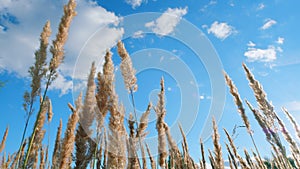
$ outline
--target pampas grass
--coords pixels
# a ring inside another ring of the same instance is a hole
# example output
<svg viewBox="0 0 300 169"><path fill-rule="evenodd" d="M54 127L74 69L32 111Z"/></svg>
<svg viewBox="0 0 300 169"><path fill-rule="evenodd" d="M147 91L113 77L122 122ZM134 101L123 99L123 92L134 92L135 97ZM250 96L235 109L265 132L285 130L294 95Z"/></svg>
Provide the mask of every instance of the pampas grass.
<svg viewBox="0 0 300 169"><path fill-rule="evenodd" d="M158 134L158 145L159 161L159 165L163 168L167 167L166 166L165 163L166 157L167 159L166 141L165 131L164 124L164 118L166 114L165 105L165 101L164 96L165 92L164 85L164 80L162 77L160 82L161 88L161 90L158 96L159 99L157 105L154 110L155 110L157 117L156 127Z"/></svg>
<svg viewBox="0 0 300 169"><path fill-rule="evenodd" d="M171 129L165 121L166 113L164 78L160 82L161 89L158 95L158 102L154 107L150 102L138 122L133 94L137 89L137 80L130 56L122 42L118 40L117 49L122 61L120 66L126 90L130 92L134 111L125 121L126 108L120 102L115 87L114 65L111 52L107 49L103 71L96 73L96 66L93 62L89 73L86 92L84 96L80 93L73 107L69 102L68 106L72 112L67 123L63 138L61 138L63 122L60 120L55 139L52 159L48 158L50 142L44 145L43 139L46 132L44 127L46 120L50 124L54 115L51 101L47 94L48 88L58 74L58 68L64 60L64 45L67 39L71 21L76 14L75 10L76 4L74 0L70 0L64 8L64 14L59 25L59 29L50 49L52 56L47 67L47 55L48 39L51 33L50 22L46 22L40 37L40 47L35 53L35 64L29 68L31 80L31 91L24 94L24 109L27 115L23 132L26 133L29 118L34 112L35 98L41 94L38 106L37 117L34 123L32 134L27 137L23 134L20 147L16 152L10 155L4 152L5 144L8 138L8 126L4 134L0 145L1 161L1 169L27 168L52 169L86 168L109 169L146 169L150 167L154 169L158 168L169 169L206 169L208 165L215 169L224 169L227 158L231 169L252 169L283 168L292 169L300 167L300 152L298 142L300 138L299 126L297 122L287 110L283 108L284 112L294 128L298 140L294 139L292 132L287 130L283 121L274 110L274 106L268 101L266 93L262 86L245 64L242 65L245 71L247 79L256 99L258 108L254 107L249 101L244 100L265 136L273 156L268 160L261 157L253 137L254 131L250 128L256 123L250 123L240 95L232 79L224 71L224 77L239 113L253 144L255 150L242 148L244 152L239 152L239 146L225 128L224 131L227 138L226 147L221 146L217 122L213 119L212 137L213 151L209 150L207 156L202 138L200 138L200 150L201 158L198 165L191 156L188 147L189 141L181 126L178 126L182 136L182 141L178 143L172 138ZM147 135L149 116L153 109L156 114L156 125L158 158L152 155L148 145L144 142ZM290 151L291 155L287 157L286 146ZM45 83L44 89L40 84L44 79ZM97 73L97 84L94 78ZM280 142L282 137L285 142ZM95 127L95 132L91 129ZM124 125L127 121L128 126Z"/></svg>
<svg viewBox="0 0 300 169"><path fill-rule="evenodd" d="M8 135L9 127L7 127L4 133L2 140L0 144L0 154L4 149L5 147L5 143Z"/></svg>
<svg viewBox="0 0 300 169"><path fill-rule="evenodd" d="M75 139L75 131L77 123L79 119L78 110L77 106L76 109L70 104L68 104L69 107L72 112L72 114L69 118L64 138L62 142L61 159L59 168L69 168L70 165L72 161L71 160L71 155L73 151Z"/></svg>
<svg viewBox="0 0 300 169"><path fill-rule="evenodd" d="M52 158L52 168L54 169L58 169L59 166L58 165L60 162L61 148L62 144L61 146L61 141L62 125L62 121L60 118L60 121L56 136L54 147Z"/></svg>

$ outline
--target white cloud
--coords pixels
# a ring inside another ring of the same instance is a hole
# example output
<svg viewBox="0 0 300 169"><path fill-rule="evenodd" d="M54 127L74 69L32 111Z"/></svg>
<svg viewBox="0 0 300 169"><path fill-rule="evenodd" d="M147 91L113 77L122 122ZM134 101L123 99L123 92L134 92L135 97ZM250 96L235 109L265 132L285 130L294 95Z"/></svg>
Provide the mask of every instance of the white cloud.
<svg viewBox="0 0 300 169"><path fill-rule="evenodd" d="M236 32L235 28L231 26L224 22L220 23L217 21L215 21L208 30L207 30L209 34L211 33L218 38L222 40L226 39L228 37L232 34Z"/></svg>
<svg viewBox="0 0 300 169"><path fill-rule="evenodd" d="M213 0L211 0L208 4L204 5L200 10L200 11L205 12L207 9L208 8L211 6L218 4L217 3L217 1Z"/></svg>
<svg viewBox="0 0 300 169"><path fill-rule="evenodd" d="M265 8L265 5L262 3L260 3L257 8L257 10L261 10Z"/></svg>
<svg viewBox="0 0 300 169"><path fill-rule="evenodd" d="M263 30L269 29L271 27L277 23L277 21L271 19L267 19L264 24L261 28Z"/></svg>
<svg viewBox="0 0 300 169"><path fill-rule="evenodd" d="M143 31L141 30L134 32L133 36L131 37L136 38L143 38L145 36Z"/></svg>
<svg viewBox="0 0 300 169"><path fill-rule="evenodd" d="M277 47L276 50L281 53L283 52L283 49L281 47Z"/></svg>
<svg viewBox="0 0 300 169"><path fill-rule="evenodd" d="M154 21L146 23L145 26L146 27L151 29L154 33L164 36L169 34L173 32L175 28L182 18L187 12L187 7L183 8L169 8L158 18Z"/></svg>
<svg viewBox="0 0 300 169"><path fill-rule="evenodd" d="M70 83L64 79L70 79L73 75L74 69L78 70L75 78L86 79L92 61L99 61L104 54L106 49L110 48L116 44L116 41L122 37L124 30L116 25L123 20L114 14L99 6L95 2L87 1L79 1L76 10L78 14L74 19L71 25L69 36L65 47L66 55L64 63L61 67L60 71L64 76L57 80L57 83L53 83L53 89L60 89L62 93L68 92L67 87L70 87ZM17 18L20 24L14 24L9 22L5 22L6 31L0 33L1 68L9 72L15 72L19 77L24 77L28 75L27 71L34 61L34 52L37 48L39 44L39 35L46 20L50 20L51 24L52 32L51 40L53 40L57 31L58 24L63 12L63 4L59 1L21 0L23 1L16 1L6 0L0 2L0 13L4 11ZM80 52L81 51L81 57L77 58ZM80 49L85 46L84 51ZM67 86L62 85L63 81ZM92 36L96 31L99 31Z"/></svg>
<svg viewBox="0 0 300 169"><path fill-rule="evenodd" d="M126 3L131 5L134 10L135 8L141 6L142 2L142 0L126 0Z"/></svg>
<svg viewBox="0 0 300 169"><path fill-rule="evenodd" d="M284 42L284 38L282 37L278 37L277 41L276 42L276 43L281 44L285 43Z"/></svg>
<svg viewBox="0 0 300 169"><path fill-rule="evenodd" d="M249 41L247 45L249 47L255 47L257 45L251 41Z"/></svg>
<svg viewBox="0 0 300 169"><path fill-rule="evenodd" d="M244 53L244 56L246 56L249 62L259 61L260 62L271 62L275 60L276 60L276 48L274 46L270 46L266 49L262 49L251 47L247 49L249 50Z"/></svg>
<svg viewBox="0 0 300 169"><path fill-rule="evenodd" d="M49 89L54 89L59 90L61 91L60 96L64 95L71 91L73 86L73 84L72 80L68 79L67 79L63 76L60 74L58 74L57 78L51 83L53 84L51 84Z"/></svg>

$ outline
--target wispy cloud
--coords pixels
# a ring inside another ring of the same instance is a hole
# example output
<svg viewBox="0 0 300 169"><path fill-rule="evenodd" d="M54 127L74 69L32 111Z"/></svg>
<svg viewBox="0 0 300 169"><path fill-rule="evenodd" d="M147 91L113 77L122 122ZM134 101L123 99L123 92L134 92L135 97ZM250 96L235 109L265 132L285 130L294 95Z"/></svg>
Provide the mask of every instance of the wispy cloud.
<svg viewBox="0 0 300 169"><path fill-rule="evenodd" d="M257 10L263 10L265 7L266 6L262 3L260 3L257 8Z"/></svg>
<svg viewBox="0 0 300 169"><path fill-rule="evenodd" d="M277 24L277 21L271 19L267 19L264 24L261 28L263 30L269 29L271 27L276 24Z"/></svg>
<svg viewBox="0 0 300 169"><path fill-rule="evenodd" d="M79 73L76 77L82 79L86 79L92 61L99 61L104 54L106 49L110 48L115 45L117 40L121 38L124 32L123 28L118 28L118 24L123 19L99 6L95 2L89 1L78 1L77 10L78 14L74 19L71 25L69 36L65 49L66 53L65 61L60 70L61 75L55 84L53 82L53 89L61 90L62 94L67 93L70 86L69 80L73 77L75 66ZM7 30L2 29L0 34L1 68L9 72L13 72L22 77L28 76L27 71L29 66L33 64L34 60L34 52L37 48L39 43L39 35L46 20L50 20L53 33L51 39L53 39L56 33L58 24L61 16L63 7L61 2L55 1L25 0L21 1L1 1L0 12L8 13L16 18L20 24L15 24L11 22L5 22ZM81 55L85 57L85 59L81 59L80 62L76 62L80 51L84 46L86 50L81 51ZM95 31L100 31L101 37L91 37ZM94 41L93 45L86 45L87 40ZM16 46L19 50L13 50Z"/></svg>
<svg viewBox="0 0 300 169"><path fill-rule="evenodd" d="M280 45L284 43L284 38L282 37L278 37L277 41L275 42L279 44L280 44Z"/></svg>
<svg viewBox="0 0 300 169"><path fill-rule="evenodd" d="M73 83L71 79L68 79L63 76L64 75L58 74L57 78L56 78L50 86L50 89L60 90L61 92L60 91L60 96L64 95L71 91L73 86Z"/></svg>
<svg viewBox="0 0 300 169"><path fill-rule="evenodd" d="M217 1L215 0L211 0L207 3L209 4L204 5L200 10L201 12L205 12L209 6L212 6L217 4Z"/></svg>
<svg viewBox="0 0 300 169"><path fill-rule="evenodd" d="M132 5L130 6L134 9L140 6L141 6L141 5L143 1L141 0L126 0L125 2L130 5Z"/></svg>
<svg viewBox="0 0 300 169"><path fill-rule="evenodd" d="M209 34L211 33L218 38L222 40L226 39L228 37L234 33L236 33L237 32L234 27L231 26L225 22L218 23L220 22L216 21L215 21L208 30L207 30Z"/></svg>
<svg viewBox="0 0 300 169"><path fill-rule="evenodd" d="M144 25L148 28L149 28L155 33L159 35L164 36L169 34L172 33L177 25L181 20L183 16L187 14L187 7L183 8L169 8L158 18L154 21L149 22Z"/></svg>
<svg viewBox="0 0 300 169"><path fill-rule="evenodd" d="M249 62L259 61L260 62L272 62L276 60L277 56L277 52L275 47L272 45L265 49L261 49L253 47L249 47L247 51L244 54L244 56L246 56Z"/></svg>
<svg viewBox="0 0 300 169"><path fill-rule="evenodd" d="M141 30L134 32L132 37L135 38L143 38L145 36L143 31Z"/></svg>
<svg viewBox="0 0 300 169"><path fill-rule="evenodd" d="M249 41L247 45L249 47L255 47L257 45L251 41Z"/></svg>

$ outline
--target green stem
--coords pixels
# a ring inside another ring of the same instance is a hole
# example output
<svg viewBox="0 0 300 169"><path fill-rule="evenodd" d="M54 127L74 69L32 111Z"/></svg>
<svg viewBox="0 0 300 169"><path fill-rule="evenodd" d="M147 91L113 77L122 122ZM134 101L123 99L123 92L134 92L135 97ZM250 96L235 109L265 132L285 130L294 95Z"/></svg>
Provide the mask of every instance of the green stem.
<svg viewBox="0 0 300 169"><path fill-rule="evenodd" d="M15 168L16 169L18 168L20 156L21 156L20 151L22 147L25 137L25 136L27 129L29 121L31 116L31 112L32 110L33 104L31 104L28 116L26 120L26 121L23 132L22 137L19 148L17 153L17 157L16 162L17 162Z"/></svg>
<svg viewBox="0 0 300 169"><path fill-rule="evenodd" d="M29 156L33 143L34 137L35 139L37 125L38 125L39 118L40 118L44 102L44 100L45 100L48 89L48 88L50 85L51 78L54 72L50 72L49 76L47 80L46 87L43 95L42 102L41 102L37 117L36 121L35 122L33 132L30 138L29 144L28 147L26 154L25 160L23 165L23 169L26 169L26 167L28 160Z"/></svg>

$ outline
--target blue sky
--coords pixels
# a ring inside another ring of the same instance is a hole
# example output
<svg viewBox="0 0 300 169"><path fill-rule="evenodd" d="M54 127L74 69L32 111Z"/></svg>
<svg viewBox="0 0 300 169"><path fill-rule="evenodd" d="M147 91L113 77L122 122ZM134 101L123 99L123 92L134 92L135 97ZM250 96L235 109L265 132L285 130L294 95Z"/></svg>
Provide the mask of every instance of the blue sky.
<svg viewBox="0 0 300 169"><path fill-rule="evenodd" d="M222 86L224 82L217 84L212 84L212 79L216 78L214 73L207 67L216 66L216 70L224 69L232 78L239 89L242 98L248 98L255 106L255 100L243 72L241 64L246 63L263 86L279 115L284 118L283 112L279 109L283 106L287 107L297 120L300 121L300 82L299 77L300 51L298 46L300 42L298 29L300 25L298 19L300 15L298 7L300 2L279 0L269 1L245 1L229 0L225 1L193 0L188 1L160 0L121 0L99 1L83 0L78 2L77 15L72 23L69 40L66 45L66 58L64 63L60 68L60 74L50 89L49 96L52 100L55 116L48 128L49 132L50 143L54 144L55 134L60 118L66 121L70 112L67 108L67 104L84 88L92 60L96 62L100 71L105 49L111 48L116 66L116 87L120 94L120 99L126 107L126 115L132 110L118 67L120 60L116 54L115 46L118 39L123 40L137 70L139 90L135 94L138 112L144 111L149 101L156 103L159 86L159 80L163 75L166 81L167 115L166 120L173 130L174 135L178 134L177 123L181 122L186 130L190 145L191 154L195 157L199 157L199 138L214 99L213 94L214 85ZM5 82L5 86L0 89L1 102L0 135L4 132L6 126L10 125L10 131L7 143L6 151L11 153L17 150L24 123L24 112L22 108L22 97L25 90L30 86L27 70L33 62L34 52L38 45L39 35L46 20L50 20L53 40L62 11L62 6L67 1L25 0L19 2L8 0L0 1L0 80ZM243 125L231 98L227 90L224 107L223 115L219 123L219 129L226 128L231 131L235 124ZM262 133L249 110L246 111L251 123L255 138L259 144L262 154L270 154L269 149ZM236 141L240 149L252 147L244 129L238 129L239 134ZM152 110L149 137L155 137L155 114ZM211 60L215 55L221 64L208 65L204 58ZM186 43L191 39L200 38L197 42L192 44ZM192 49L199 44L200 55ZM211 149L211 141L206 141L205 145ZM225 142L223 131L220 142ZM192 31L188 25L192 25L196 32ZM33 118L29 128L32 128Z"/></svg>

